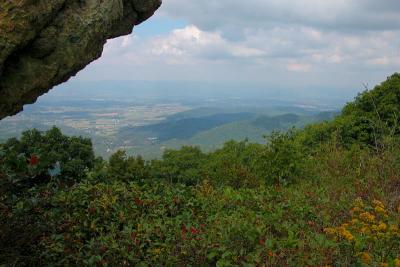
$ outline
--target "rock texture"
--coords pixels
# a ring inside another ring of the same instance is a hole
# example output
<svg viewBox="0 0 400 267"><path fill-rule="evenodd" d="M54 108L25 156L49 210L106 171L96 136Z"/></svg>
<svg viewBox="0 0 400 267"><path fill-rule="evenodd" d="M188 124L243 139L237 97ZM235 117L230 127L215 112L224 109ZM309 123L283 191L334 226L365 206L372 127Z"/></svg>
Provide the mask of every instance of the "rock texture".
<svg viewBox="0 0 400 267"><path fill-rule="evenodd" d="M22 110L24 104L36 102L37 97L45 93L54 86L67 80L92 61L100 57L106 40L112 38L131 33L133 26L138 24L151 17L161 4L161 0L0 0L0 119L18 112Z"/></svg>

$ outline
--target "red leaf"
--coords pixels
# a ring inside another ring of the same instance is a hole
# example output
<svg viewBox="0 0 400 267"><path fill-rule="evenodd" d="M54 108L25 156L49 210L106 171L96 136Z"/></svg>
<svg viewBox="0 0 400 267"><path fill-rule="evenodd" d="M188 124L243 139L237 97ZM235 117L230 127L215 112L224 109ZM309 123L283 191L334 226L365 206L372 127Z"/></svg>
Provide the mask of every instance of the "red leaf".
<svg viewBox="0 0 400 267"><path fill-rule="evenodd" d="M185 233L187 232L187 229L185 224L182 224L181 227L181 231Z"/></svg>
<svg viewBox="0 0 400 267"><path fill-rule="evenodd" d="M96 209L95 207L90 207L88 210L89 213L91 214L95 214L97 210Z"/></svg>
<svg viewBox="0 0 400 267"><path fill-rule="evenodd" d="M139 199L141 198L135 198L135 200L134 200L136 205L141 206L144 204L142 200Z"/></svg>
<svg viewBox="0 0 400 267"><path fill-rule="evenodd" d="M190 230L192 234L197 234L198 232L196 228L192 227L191 226Z"/></svg>
<svg viewBox="0 0 400 267"><path fill-rule="evenodd" d="M181 238L184 240L186 240L186 237L187 229L185 224L182 224L181 227Z"/></svg>
<svg viewBox="0 0 400 267"><path fill-rule="evenodd" d="M34 166L38 165L39 161L39 159L37 155L32 154L30 158L29 160L28 158L28 161L29 165Z"/></svg>

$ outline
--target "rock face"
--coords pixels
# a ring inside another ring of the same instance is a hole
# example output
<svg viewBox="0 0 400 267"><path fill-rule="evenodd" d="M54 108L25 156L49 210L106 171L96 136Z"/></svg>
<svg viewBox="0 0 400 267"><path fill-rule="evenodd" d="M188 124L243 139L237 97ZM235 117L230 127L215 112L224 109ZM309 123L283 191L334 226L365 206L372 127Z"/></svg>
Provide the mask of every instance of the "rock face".
<svg viewBox="0 0 400 267"><path fill-rule="evenodd" d="M112 38L131 33L133 26L138 24L151 17L161 4L161 0L0 0L0 119L21 111L24 104L36 102L37 97L47 92L54 86L67 80L88 64L101 56L106 40Z"/></svg>

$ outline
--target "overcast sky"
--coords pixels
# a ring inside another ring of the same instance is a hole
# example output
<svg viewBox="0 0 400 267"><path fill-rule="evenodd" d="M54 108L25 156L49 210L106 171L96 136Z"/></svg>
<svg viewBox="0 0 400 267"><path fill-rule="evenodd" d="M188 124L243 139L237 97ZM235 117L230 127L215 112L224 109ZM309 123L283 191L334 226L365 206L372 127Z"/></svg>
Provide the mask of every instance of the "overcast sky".
<svg viewBox="0 0 400 267"><path fill-rule="evenodd" d="M400 63L400 4L397 0L220 0L164 0L163 5L154 17L135 28L132 35L111 40L107 43L102 58L92 64L78 75L77 80L169 80L258 82L264 84L267 89L276 86L291 88L324 87L333 87L354 89L361 88L361 83L375 84L394 72L399 71Z"/></svg>

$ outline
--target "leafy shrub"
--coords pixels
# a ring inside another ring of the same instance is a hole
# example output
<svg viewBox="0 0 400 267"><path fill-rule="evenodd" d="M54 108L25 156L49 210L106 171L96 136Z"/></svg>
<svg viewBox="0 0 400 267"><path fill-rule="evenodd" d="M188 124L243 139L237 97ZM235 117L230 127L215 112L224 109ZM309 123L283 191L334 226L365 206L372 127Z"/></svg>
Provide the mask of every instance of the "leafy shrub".
<svg viewBox="0 0 400 267"><path fill-rule="evenodd" d="M152 176L156 179L163 179L168 181L172 183L182 183L188 185L195 185L199 183L203 178L202 173L202 169L206 159L206 155L197 147L185 146L178 150L166 150L164 153L161 161L156 160L152 161Z"/></svg>
<svg viewBox="0 0 400 267"><path fill-rule="evenodd" d="M16 192L23 188L30 188L37 185L45 185L51 180L52 176L59 182L66 184L72 184L80 180L86 176L86 171L90 170L93 166L95 157L90 139L79 137L70 137L63 135L59 129L55 127L46 132L41 132L37 130L30 130L23 133L20 140L13 138L7 141L2 147L2 152L0 156L1 166L2 172L6 174L7 183L9 183L11 189Z"/></svg>
<svg viewBox="0 0 400 267"><path fill-rule="evenodd" d="M268 184L274 183L285 184L292 182L297 178L300 178L303 174L306 157L302 147L296 139L297 135L296 131L291 130L286 132L275 132L268 136L268 143L260 159L263 162L257 162L262 169L260 171Z"/></svg>
<svg viewBox="0 0 400 267"><path fill-rule="evenodd" d="M229 141L220 149L210 154L205 167L206 171L205 178L212 182L214 185L221 186L230 186L234 188L250 187L251 188L257 187L264 182L259 179L254 167L255 161L262 149L262 145L250 144L246 141L239 142L233 141Z"/></svg>
<svg viewBox="0 0 400 267"><path fill-rule="evenodd" d="M133 181L137 181L139 182L149 178L149 171L145 161L140 156L136 157L127 156L124 151L118 151L111 156L107 168L107 174L110 180L121 180L126 182Z"/></svg>

